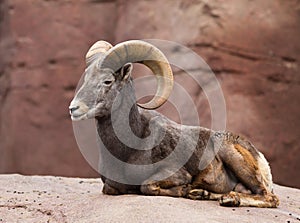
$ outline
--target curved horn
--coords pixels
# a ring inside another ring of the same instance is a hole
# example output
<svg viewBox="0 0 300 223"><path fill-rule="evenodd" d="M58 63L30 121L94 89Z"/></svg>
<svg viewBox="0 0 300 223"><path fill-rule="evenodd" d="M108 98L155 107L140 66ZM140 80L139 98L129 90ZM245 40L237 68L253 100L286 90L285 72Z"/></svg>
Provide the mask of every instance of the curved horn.
<svg viewBox="0 0 300 223"><path fill-rule="evenodd" d="M111 45L111 44L105 41L98 41L92 45L88 51L85 58L86 58L86 63L88 67L95 59L100 59L98 58L102 56L101 55L105 53L114 46Z"/></svg>
<svg viewBox="0 0 300 223"><path fill-rule="evenodd" d="M148 102L144 104L138 104L138 106L147 109L155 109L159 107L166 102L172 90L173 86L173 75L172 70L169 63L167 59L164 55L159 49L152 45L146 42L138 40L132 40L118 44L109 50L100 63L100 67L105 68L110 68L115 71L119 70L121 67L127 63L141 63L147 66L155 74L157 81L157 90L155 96Z"/></svg>

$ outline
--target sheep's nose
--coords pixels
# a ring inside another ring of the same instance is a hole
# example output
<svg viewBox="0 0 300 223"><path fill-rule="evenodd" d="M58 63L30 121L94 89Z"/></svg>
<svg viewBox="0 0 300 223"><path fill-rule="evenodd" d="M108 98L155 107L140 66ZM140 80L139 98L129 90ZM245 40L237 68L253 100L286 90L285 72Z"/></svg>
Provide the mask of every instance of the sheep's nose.
<svg viewBox="0 0 300 223"><path fill-rule="evenodd" d="M80 107L78 106L71 107L70 105L69 109L70 113L72 113Z"/></svg>

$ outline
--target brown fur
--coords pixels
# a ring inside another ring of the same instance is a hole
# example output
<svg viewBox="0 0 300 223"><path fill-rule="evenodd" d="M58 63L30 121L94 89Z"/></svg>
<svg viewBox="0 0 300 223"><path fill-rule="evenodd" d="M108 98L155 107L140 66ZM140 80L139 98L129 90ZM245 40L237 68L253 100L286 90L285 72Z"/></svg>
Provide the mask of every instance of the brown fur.
<svg viewBox="0 0 300 223"><path fill-rule="evenodd" d="M234 144L234 148L241 154L244 160L244 162L245 162L255 170L258 170L258 165L257 161L254 158L252 154L246 149L240 145L238 144Z"/></svg>

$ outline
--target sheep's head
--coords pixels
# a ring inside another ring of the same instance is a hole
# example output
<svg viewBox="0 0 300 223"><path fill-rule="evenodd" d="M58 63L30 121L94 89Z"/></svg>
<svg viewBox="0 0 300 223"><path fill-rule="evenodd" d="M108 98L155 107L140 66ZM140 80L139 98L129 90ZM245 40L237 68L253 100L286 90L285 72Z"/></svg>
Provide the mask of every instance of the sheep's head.
<svg viewBox="0 0 300 223"><path fill-rule="evenodd" d="M133 40L121 43L113 47L112 45L104 41L98 41L91 47L86 56L87 69L86 69L83 83L77 92L69 107L72 120L82 120L91 118L104 116L110 113L112 106L117 95L121 90L125 84L129 82L132 69L132 63L141 63L150 68L157 78L158 84L157 90L155 96L148 102L144 104L138 104L138 106L147 109L153 109L157 108L167 101L173 86L173 77L171 67L162 52L152 45L143 41Z"/></svg>

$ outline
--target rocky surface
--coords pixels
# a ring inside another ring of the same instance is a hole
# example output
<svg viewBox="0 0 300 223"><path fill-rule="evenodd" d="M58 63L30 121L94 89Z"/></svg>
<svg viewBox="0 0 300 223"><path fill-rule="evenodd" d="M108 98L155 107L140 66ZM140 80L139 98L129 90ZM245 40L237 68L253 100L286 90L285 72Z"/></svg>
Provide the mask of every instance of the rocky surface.
<svg viewBox="0 0 300 223"><path fill-rule="evenodd" d="M195 222L263 222L269 223L282 222L300 222L300 190L275 185L275 192L280 197L281 203L279 208L274 209L244 208L231 208L219 206L217 202L211 201L195 201L182 198L158 197L133 195L111 196L101 194L102 182L98 179L91 179L71 178L44 176L1 175L0 175L0 222L82 222Z"/></svg>
<svg viewBox="0 0 300 223"><path fill-rule="evenodd" d="M2 0L0 4L0 148L0 173L42 174L89 177L98 175L81 156L73 135L72 126L67 109L79 79L84 69L84 56L89 46L99 38L115 43L129 39L165 39L181 43L195 50L212 68L221 84L225 97L227 109L227 129L245 135L265 154L271 165L275 181L281 184L300 187L299 168L299 139L300 126L299 111L300 77L299 73L300 47L299 43L300 29L300 3L296 0L285 1L275 0L230 1L184 0L161 1L135 0L82 0L78 1L30 0ZM178 71L176 81L187 89L197 105L201 124L210 128L211 116L207 99L199 87ZM159 110L178 122L178 116L171 105L166 105Z"/></svg>

